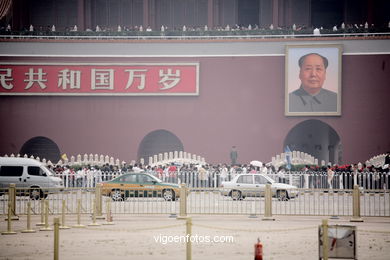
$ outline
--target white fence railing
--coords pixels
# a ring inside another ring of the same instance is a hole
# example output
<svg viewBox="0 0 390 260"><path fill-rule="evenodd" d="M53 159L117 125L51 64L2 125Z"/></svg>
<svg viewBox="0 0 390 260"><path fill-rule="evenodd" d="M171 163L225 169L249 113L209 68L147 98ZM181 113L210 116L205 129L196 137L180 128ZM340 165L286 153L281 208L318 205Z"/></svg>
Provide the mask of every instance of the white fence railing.
<svg viewBox="0 0 390 260"><path fill-rule="evenodd" d="M89 218L94 211L100 216L107 216L107 213L118 214L154 214L177 215L182 214L182 204L185 200L186 214L198 214L255 215L265 215L267 200L262 196L249 196L236 200L228 195L224 195L222 188L188 188L188 196L184 196L174 201L165 199L160 196L155 196L150 191L134 190L124 188L124 193L130 195L120 200L113 200L107 196L99 195L98 188L93 189L87 188L68 188L61 190L53 189L45 199L33 199L28 196L30 190L25 188L15 190L16 196L12 196L7 189L0 189L0 215L5 216L8 212L8 208L11 204L13 215L26 215L30 209L31 214L42 216L45 212L43 203L47 201L48 211L50 215L66 214L67 222L74 221L75 217L68 217L80 214L84 215L83 221L90 221ZM272 198L272 211L274 215L351 216L355 214L355 203L354 190L350 189L339 190L307 189L294 189L299 195L287 200L281 200L276 197ZM383 190L367 190L361 191L357 190L360 201L360 216L390 216L390 192ZM129 196L138 192L139 196ZM20 197L20 193L28 194ZM31 208L27 207L30 202Z"/></svg>
<svg viewBox="0 0 390 260"><path fill-rule="evenodd" d="M358 185L364 189L390 190L390 173L370 172L353 173L349 172L341 172L335 173L333 177L329 179L326 172L313 172L309 173L297 172L293 172L285 174L272 173L267 175L277 182L294 185L298 188L311 189L352 189L354 185ZM223 181L229 181L234 178L237 174L228 173L227 175L222 175L217 172L208 172L206 176L200 177L197 171L181 171L168 174L159 174L155 172L148 172L165 182L179 184L184 183L187 187L196 188L216 188L220 187ZM124 173L120 171L107 171L94 170L80 173L65 172L56 176L63 179L65 187L94 188L98 182L108 181Z"/></svg>

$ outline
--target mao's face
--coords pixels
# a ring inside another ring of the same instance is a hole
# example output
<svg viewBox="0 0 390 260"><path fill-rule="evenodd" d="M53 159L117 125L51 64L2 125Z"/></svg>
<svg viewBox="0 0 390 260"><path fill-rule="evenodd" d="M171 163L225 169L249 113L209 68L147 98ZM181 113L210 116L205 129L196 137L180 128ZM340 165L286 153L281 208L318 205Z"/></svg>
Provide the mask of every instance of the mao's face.
<svg viewBox="0 0 390 260"><path fill-rule="evenodd" d="M302 83L302 85L306 92L312 95L317 94L321 89L326 78L326 69L324 65L323 60L320 56L314 54L306 57L301 67L299 77Z"/></svg>

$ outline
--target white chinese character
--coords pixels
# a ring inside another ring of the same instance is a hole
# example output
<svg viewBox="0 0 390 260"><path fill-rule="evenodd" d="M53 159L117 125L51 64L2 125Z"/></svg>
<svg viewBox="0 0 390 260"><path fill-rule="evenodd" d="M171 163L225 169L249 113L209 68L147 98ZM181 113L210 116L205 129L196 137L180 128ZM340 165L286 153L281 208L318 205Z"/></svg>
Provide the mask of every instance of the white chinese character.
<svg viewBox="0 0 390 260"><path fill-rule="evenodd" d="M11 81L13 80L12 75L12 69L8 68L9 69L0 69L0 85L5 89L9 90L13 88L13 84L11 83L7 84L7 81Z"/></svg>
<svg viewBox="0 0 390 260"><path fill-rule="evenodd" d="M104 89L113 90L114 88L114 70L112 69L92 69L91 78L91 89L95 90Z"/></svg>
<svg viewBox="0 0 390 260"><path fill-rule="evenodd" d="M166 74L162 69L159 71L159 75L161 79L158 83L164 85L159 89L164 90L166 90L175 87L180 81L180 70L176 70L175 74L172 73L172 69L168 69L168 71Z"/></svg>
<svg viewBox="0 0 390 260"><path fill-rule="evenodd" d="M70 89L80 89L80 84L81 72L67 69L63 69L65 70L61 70L58 75L58 87L62 87L64 90L67 89L67 85L69 85Z"/></svg>
<svg viewBox="0 0 390 260"><path fill-rule="evenodd" d="M145 72L148 70L144 69L136 69L132 70L128 69L130 70L126 70L124 71L129 72L129 78L127 83L126 88L127 89L131 87L134 81L134 78L140 78L140 83L137 87L138 89L143 90L145 87L145 74L135 75L136 72Z"/></svg>
<svg viewBox="0 0 390 260"><path fill-rule="evenodd" d="M35 82L39 85L41 89L45 89L47 86L42 82L46 82L47 80L48 79L43 79L43 76L46 76L47 73L44 73L42 68L40 68L39 67L38 72L34 73L34 69L32 68L30 68L28 73L25 73L26 76L28 76L28 79L24 80L24 82L28 82L27 87L26 85L25 89L28 89L32 87Z"/></svg>

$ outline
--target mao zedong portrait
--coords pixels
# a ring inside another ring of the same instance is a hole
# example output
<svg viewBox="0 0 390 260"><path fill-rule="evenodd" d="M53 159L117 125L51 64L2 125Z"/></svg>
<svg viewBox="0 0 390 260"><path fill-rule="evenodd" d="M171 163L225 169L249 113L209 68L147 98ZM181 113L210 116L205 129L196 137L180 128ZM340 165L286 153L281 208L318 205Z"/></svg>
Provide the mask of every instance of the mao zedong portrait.
<svg viewBox="0 0 390 260"><path fill-rule="evenodd" d="M323 85L326 79L326 72L328 65L328 59L325 57L317 53L310 53L301 57L298 62L300 68L299 77L301 84L300 88L290 93L289 94L289 112L337 112L337 93L323 88Z"/></svg>

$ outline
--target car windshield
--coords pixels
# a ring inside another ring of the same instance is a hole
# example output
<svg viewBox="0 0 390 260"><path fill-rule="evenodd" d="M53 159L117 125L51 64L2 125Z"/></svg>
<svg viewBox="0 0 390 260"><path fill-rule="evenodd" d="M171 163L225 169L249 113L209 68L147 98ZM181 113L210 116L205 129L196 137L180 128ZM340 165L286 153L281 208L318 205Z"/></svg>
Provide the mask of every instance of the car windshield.
<svg viewBox="0 0 390 260"><path fill-rule="evenodd" d="M155 181L160 183L161 182L163 181L158 178L152 175L149 176L152 177Z"/></svg>
<svg viewBox="0 0 390 260"><path fill-rule="evenodd" d="M53 170L52 169L45 166L42 167L46 170L45 173L49 176L54 176L55 174Z"/></svg>
<svg viewBox="0 0 390 260"><path fill-rule="evenodd" d="M262 176L268 180L266 181L268 181L272 184L276 182L271 178L269 176L263 175Z"/></svg>

